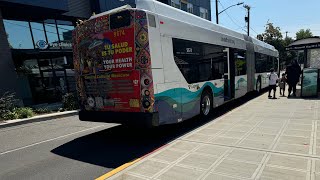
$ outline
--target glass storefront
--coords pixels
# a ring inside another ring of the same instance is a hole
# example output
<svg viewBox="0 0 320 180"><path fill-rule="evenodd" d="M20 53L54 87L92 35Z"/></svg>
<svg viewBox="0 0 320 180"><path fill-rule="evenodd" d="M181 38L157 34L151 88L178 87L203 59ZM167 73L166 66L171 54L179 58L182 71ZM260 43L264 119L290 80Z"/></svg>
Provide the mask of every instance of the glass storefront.
<svg viewBox="0 0 320 180"><path fill-rule="evenodd" d="M13 49L71 49L72 47L71 43L72 37L72 31L74 27L71 21L54 20L50 19L51 20L46 20L42 22L31 22L8 20L4 20L5 29L8 36L9 43Z"/></svg>
<svg viewBox="0 0 320 180"><path fill-rule="evenodd" d="M22 98L25 105L33 105L37 104L61 102L63 95L70 92L75 92L76 88L73 68L72 53L72 31L74 27L71 22L67 21L55 20L51 19L40 22L28 22L22 21L4 20L5 29L8 36L8 40L12 49L13 56L13 60L15 64L18 75L19 88L22 89Z"/></svg>
<svg viewBox="0 0 320 180"><path fill-rule="evenodd" d="M9 20L3 20L4 24L10 46L14 49L32 49L34 48L32 38L31 33L28 22L19 21Z"/></svg>
<svg viewBox="0 0 320 180"><path fill-rule="evenodd" d="M72 63L72 57L63 56L61 57L52 58L28 59L23 61L22 64L18 65L17 71L18 71L20 83L24 85L29 84L28 92L24 92L23 99L25 104L31 104L52 103L61 101L62 95L71 92L75 92L76 88L73 68Z"/></svg>
<svg viewBox="0 0 320 180"><path fill-rule="evenodd" d="M48 43L54 43L59 42L58 32L57 34L56 29L57 29L55 24L55 20L47 20L45 21L44 22L44 23L47 34Z"/></svg>

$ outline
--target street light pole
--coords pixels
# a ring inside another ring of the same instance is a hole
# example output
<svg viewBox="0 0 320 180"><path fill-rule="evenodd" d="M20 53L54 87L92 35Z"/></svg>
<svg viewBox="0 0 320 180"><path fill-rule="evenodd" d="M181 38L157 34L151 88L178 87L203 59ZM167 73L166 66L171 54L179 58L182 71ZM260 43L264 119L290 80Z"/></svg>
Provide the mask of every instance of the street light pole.
<svg viewBox="0 0 320 180"><path fill-rule="evenodd" d="M250 33L250 11L251 7L248 5L244 5L244 8L248 9L247 10L247 17L245 17L245 21L247 22L247 34L249 37Z"/></svg>
<svg viewBox="0 0 320 180"><path fill-rule="evenodd" d="M239 3L238 3L230 6L218 13L220 14L227 10L228 9L232 7L237 6L244 4L243 2Z"/></svg>
<svg viewBox="0 0 320 180"><path fill-rule="evenodd" d="M230 6L220 12L218 10L218 0L216 0L216 23L219 24L219 14L223 13L223 12L232 7L237 6L244 4L243 2L238 3Z"/></svg>
<svg viewBox="0 0 320 180"><path fill-rule="evenodd" d="M218 0L216 0L216 24L219 24L219 18L218 5Z"/></svg>

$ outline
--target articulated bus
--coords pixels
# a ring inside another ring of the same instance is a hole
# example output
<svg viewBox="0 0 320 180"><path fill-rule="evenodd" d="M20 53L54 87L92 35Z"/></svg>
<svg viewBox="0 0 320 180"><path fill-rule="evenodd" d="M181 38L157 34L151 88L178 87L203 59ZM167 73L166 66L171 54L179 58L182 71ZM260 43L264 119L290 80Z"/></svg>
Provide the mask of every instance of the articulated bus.
<svg viewBox="0 0 320 180"><path fill-rule="evenodd" d="M268 86L267 74L271 68L278 69L278 52L274 47L249 36L233 31L191 14L153 0L137 0L136 8L125 6L93 16L76 27L73 34L74 65L76 73L77 87L81 109L79 113L79 119L85 121L95 121L128 124L138 124L154 126L177 123L198 115L207 116L212 112L214 108L234 99L239 98L252 91L259 91Z"/></svg>

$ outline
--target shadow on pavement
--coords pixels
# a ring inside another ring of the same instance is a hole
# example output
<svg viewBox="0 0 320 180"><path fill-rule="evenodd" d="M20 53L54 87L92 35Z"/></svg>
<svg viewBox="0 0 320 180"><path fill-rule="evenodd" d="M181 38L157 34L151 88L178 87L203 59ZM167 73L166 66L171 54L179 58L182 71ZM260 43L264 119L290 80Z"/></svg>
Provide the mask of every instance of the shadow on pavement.
<svg viewBox="0 0 320 180"><path fill-rule="evenodd" d="M226 113L234 108L244 104L258 95L249 95L242 98L215 109L215 113L211 117L204 119L200 119L200 117L196 117L179 124L170 125L147 129L141 129L126 127L121 125L90 134L73 140L52 150L51 152L60 156L91 164L113 169L118 167L137 158L139 158L181 136L213 120Z"/></svg>

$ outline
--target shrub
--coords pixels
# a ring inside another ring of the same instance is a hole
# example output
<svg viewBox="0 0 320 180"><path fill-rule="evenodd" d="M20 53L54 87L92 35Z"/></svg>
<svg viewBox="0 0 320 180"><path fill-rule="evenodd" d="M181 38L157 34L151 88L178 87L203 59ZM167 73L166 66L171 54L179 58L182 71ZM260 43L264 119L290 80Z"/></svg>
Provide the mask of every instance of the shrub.
<svg viewBox="0 0 320 180"><path fill-rule="evenodd" d="M32 109L28 107L22 107L20 108L15 108L13 111L14 114L15 112L18 116L18 118L29 118L35 115L34 114L34 113Z"/></svg>
<svg viewBox="0 0 320 180"><path fill-rule="evenodd" d="M4 114L3 113L2 117L4 120L8 120L17 119L19 118L18 114L15 112L8 112Z"/></svg>
<svg viewBox="0 0 320 180"><path fill-rule="evenodd" d="M13 117L14 115L10 113L15 107L16 102L17 104L17 99L15 99L15 93L9 92L5 92L0 98L0 119L6 119L8 118L3 116L8 116Z"/></svg>
<svg viewBox="0 0 320 180"><path fill-rule="evenodd" d="M78 109L79 105L78 107L78 100L76 95L72 93L68 93L64 95L62 100L64 109L67 110L73 110Z"/></svg>
<svg viewBox="0 0 320 180"><path fill-rule="evenodd" d="M52 111L46 108L36 108L38 109L33 109L33 112L37 114L44 114L49 113Z"/></svg>

